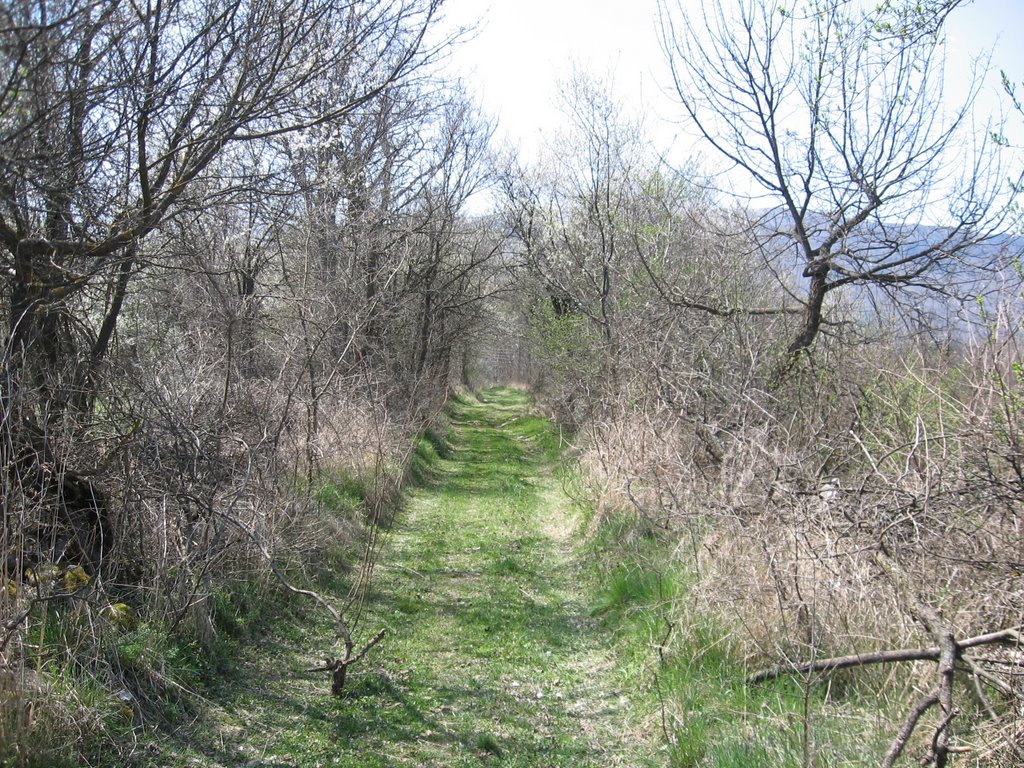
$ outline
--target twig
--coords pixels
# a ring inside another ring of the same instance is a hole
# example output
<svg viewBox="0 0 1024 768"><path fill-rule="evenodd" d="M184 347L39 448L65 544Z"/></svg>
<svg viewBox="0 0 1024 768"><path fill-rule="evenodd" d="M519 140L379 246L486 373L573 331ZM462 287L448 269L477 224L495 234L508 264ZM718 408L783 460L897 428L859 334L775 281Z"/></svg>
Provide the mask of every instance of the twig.
<svg viewBox="0 0 1024 768"><path fill-rule="evenodd" d="M937 687L919 702L917 706L910 712L903 726L892 743L882 764L882 768L891 768L902 752L920 719L927 710L939 702L939 692Z"/></svg>
<svg viewBox="0 0 1024 768"><path fill-rule="evenodd" d="M675 628L675 623L665 618L666 628L665 634L657 645L657 650L659 658L659 671L655 676L655 685L659 701L661 720L661 726L664 737L669 744L675 744L676 740L670 732L667 721L667 707L661 684L662 672L667 667L667 662L665 654L665 647Z"/></svg>
<svg viewBox="0 0 1024 768"><path fill-rule="evenodd" d="M351 655L350 639L346 641L346 656L341 659L326 658L324 666L307 669L306 672L322 672L326 671L332 673L332 695L340 695L343 691L346 680L348 667L360 661L375 646L384 638L387 630L381 629L362 649L358 654Z"/></svg>
<svg viewBox="0 0 1024 768"><path fill-rule="evenodd" d="M913 587L907 574L889 555L883 547L876 555L876 560L906 604L908 610L930 632L940 648L937 670L938 681L936 689L937 700L943 714L942 719L933 732L929 762L933 761L936 768L946 768L949 751L949 724L958 711L953 707L953 688L956 665L960 650L951 631L945 624L938 612L924 601Z"/></svg>
<svg viewBox="0 0 1024 768"><path fill-rule="evenodd" d="M961 659L971 674L971 679L974 691L979 703L988 715L991 720L997 724L1001 723L1001 719L986 695L981 683L982 675L983 671L978 668L970 659Z"/></svg>
<svg viewBox="0 0 1024 768"><path fill-rule="evenodd" d="M275 564L269 552L253 531L233 517L226 516L227 520L232 523L250 539L263 555L271 571L285 589L292 593L308 597L324 608L334 620L336 629L343 642L345 654L342 659L327 659L323 667L306 671L332 671L332 695L339 695L343 690L348 667L362 659L371 649L383 639L386 630L381 629L363 648L358 654L353 654L355 646L347 623L342 612L338 610L328 601L315 591L298 587L289 582Z"/></svg>
<svg viewBox="0 0 1024 768"><path fill-rule="evenodd" d="M47 595L37 595L31 598L27 607L20 613L10 619L3 624L4 635L0 643L0 654L5 653L8 646L22 624L30 615L37 605L48 602L69 598L86 599L79 594L87 587L82 587L73 592L64 592Z"/></svg>

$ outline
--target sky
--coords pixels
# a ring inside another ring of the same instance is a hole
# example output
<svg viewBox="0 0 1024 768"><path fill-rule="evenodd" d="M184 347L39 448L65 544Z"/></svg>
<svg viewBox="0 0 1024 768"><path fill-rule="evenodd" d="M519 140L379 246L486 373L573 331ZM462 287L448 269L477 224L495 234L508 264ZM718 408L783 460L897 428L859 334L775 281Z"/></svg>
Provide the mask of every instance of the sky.
<svg viewBox="0 0 1024 768"><path fill-rule="evenodd" d="M569 75L574 64L602 76L612 71L616 89L627 104L637 108L653 99L662 101L663 63L659 53L655 24L657 0L447 0L443 8L449 23L470 26L478 24L476 34L452 53L451 69L467 83L488 115L498 122L500 136L532 155L547 134L554 130L562 118L555 105L558 83Z"/></svg>
<svg viewBox="0 0 1024 768"><path fill-rule="evenodd" d="M657 0L447 0L443 8L448 25L478 25L476 34L453 51L448 67L464 80L485 111L497 124L497 138L518 148L524 161L535 159L544 143L564 120L555 106L558 82L565 79L574 65L602 76L611 75L617 97L629 108L643 114L647 131L662 151L674 156L687 151L692 143L679 123L681 111L671 98L669 74L656 32ZM963 92L957 82L964 80L971 57L992 49L992 69L981 108L998 112L999 69L1004 69L1016 82L1024 82L1024 48L1019 37L1024 27L1024 0L973 0L955 11L947 21L949 93ZM683 0L699 8L701 0ZM1021 131L1024 136L1024 117L1020 117Z"/></svg>

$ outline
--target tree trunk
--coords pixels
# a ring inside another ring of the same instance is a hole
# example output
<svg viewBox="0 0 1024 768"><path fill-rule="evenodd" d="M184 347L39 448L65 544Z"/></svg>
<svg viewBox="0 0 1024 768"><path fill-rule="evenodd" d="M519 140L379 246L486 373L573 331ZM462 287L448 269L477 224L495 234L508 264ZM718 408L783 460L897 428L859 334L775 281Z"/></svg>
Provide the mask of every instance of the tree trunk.
<svg viewBox="0 0 1024 768"><path fill-rule="evenodd" d="M791 362L811 347L819 332L822 320L822 309L827 290L826 280L828 271L826 267L812 273L801 330L787 349L787 356Z"/></svg>

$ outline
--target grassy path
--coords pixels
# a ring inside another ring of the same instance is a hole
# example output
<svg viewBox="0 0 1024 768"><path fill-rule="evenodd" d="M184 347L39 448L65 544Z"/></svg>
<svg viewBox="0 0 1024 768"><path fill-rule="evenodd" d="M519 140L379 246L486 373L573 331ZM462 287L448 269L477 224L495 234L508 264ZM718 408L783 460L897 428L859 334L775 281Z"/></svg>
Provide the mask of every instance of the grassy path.
<svg viewBox="0 0 1024 768"><path fill-rule="evenodd" d="M297 629L290 635L266 639L244 666L260 670L251 678L247 671L215 705L217 726L198 730L209 734L176 751L179 764L213 766L345 766L356 768L375 766L635 766L656 765L624 690L628 683L614 668L609 639L588 611L589 600L573 549L571 510L553 471L556 449L548 423L529 414L526 396L511 390L491 390L478 401L465 400L454 404L452 449L425 486L413 492L385 545L360 629L367 637L379 627L388 627L387 639L352 673L345 697L327 696L325 675L300 674L312 661L309 650L329 647L323 629Z"/></svg>

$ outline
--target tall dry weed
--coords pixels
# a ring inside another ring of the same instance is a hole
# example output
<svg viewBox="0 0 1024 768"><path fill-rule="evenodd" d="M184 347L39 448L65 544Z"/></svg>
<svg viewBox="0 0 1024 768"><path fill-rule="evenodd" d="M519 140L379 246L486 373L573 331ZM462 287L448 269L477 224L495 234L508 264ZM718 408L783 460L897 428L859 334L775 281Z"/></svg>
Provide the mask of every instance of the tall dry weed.
<svg viewBox="0 0 1024 768"><path fill-rule="evenodd" d="M894 340L858 350L827 347L778 389L768 380L730 374L726 382L708 382L705 374L660 371L644 391L610 404L588 430L580 464L595 478L602 505L612 508L627 503L660 525L676 530L681 542L675 556L692 576L682 611L728 631L749 669L800 664L832 656L926 646L935 641L914 607L919 600L934 608L955 638L965 638L1024 624L1024 374L1014 324L989 329L980 343L937 347ZM1005 759L1024 706L1020 685L1024 651L996 650L964 684L984 699L975 743L988 744L993 766ZM935 664L922 662L861 677L890 687L887 696L908 697L931 676ZM892 558L906 577L896 583L878 558ZM708 392L730 393L711 409ZM1001 722L984 725L985 717L998 711Z"/></svg>

